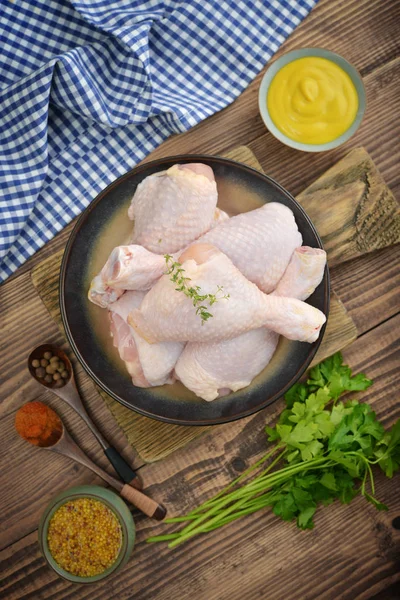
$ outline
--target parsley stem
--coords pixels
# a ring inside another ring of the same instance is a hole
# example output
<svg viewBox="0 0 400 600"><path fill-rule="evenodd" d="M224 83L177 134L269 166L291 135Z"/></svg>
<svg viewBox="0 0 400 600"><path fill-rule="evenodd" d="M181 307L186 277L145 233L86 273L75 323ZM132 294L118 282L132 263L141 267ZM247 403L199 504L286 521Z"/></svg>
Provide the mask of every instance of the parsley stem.
<svg viewBox="0 0 400 600"><path fill-rule="evenodd" d="M374 465L378 464L383 460L389 457L390 457L391 453L390 453L389 449L377 459L373 461L367 459L367 460L370 465Z"/></svg>
<svg viewBox="0 0 400 600"><path fill-rule="evenodd" d="M262 508L266 507L271 503L271 499L275 494L273 493L269 493L262 496L263 500L265 496L266 502L265 499L262 503L258 502L255 502L246 507L246 505L241 509L234 513L222 519L217 523L213 525L206 528L205 531L211 531L227 524L243 516L256 512Z"/></svg>
<svg viewBox="0 0 400 600"><path fill-rule="evenodd" d="M327 457L322 457L288 466L272 473L262 473L250 482L221 499L213 508L221 508L224 503L229 503L240 497L254 495L261 491L265 491L274 485L292 477L294 474L310 470L325 468L334 464L336 464ZM205 515L210 514L205 512Z"/></svg>
<svg viewBox="0 0 400 600"><path fill-rule="evenodd" d="M374 477L373 475L371 467L367 460L366 465L369 474L370 480L371 489L373 496L375 493Z"/></svg>
<svg viewBox="0 0 400 600"><path fill-rule="evenodd" d="M283 451L272 461L264 471L264 474L268 473L284 456L287 452L287 448L285 447ZM277 449L281 448L283 446L278 446Z"/></svg>
<svg viewBox="0 0 400 600"><path fill-rule="evenodd" d="M253 489L257 487L263 486L268 482L269 485L272 481L273 485L278 481L299 472L317 468L319 464L323 468L325 468L327 462L330 461L330 464L333 464L328 457L324 457L320 458L317 458L285 467L271 474L262 474L241 489Z"/></svg>
<svg viewBox="0 0 400 600"><path fill-rule="evenodd" d="M199 525L204 521L204 517L200 517L197 521L197 528L195 523L190 525L182 531L180 537L169 544L169 548L175 547L179 544L196 535L205 531L204 525ZM237 508L238 508L246 502L246 499L242 499L235 502L232 506L227 508L219 514L214 515L212 519L208 523L207 527L219 522L222 518L231 513Z"/></svg>
<svg viewBox="0 0 400 600"><path fill-rule="evenodd" d="M228 494L213 500L217 500L212 505L208 504L206 508L209 509L205 512L200 512L197 508L197 515L193 513L189 513L187 520L191 520L193 521L180 532L184 536L199 527L197 526L215 515L226 506L234 502L239 499L243 499L247 501L248 492L254 496L254 492L250 487L253 482L251 482L243 487ZM279 470L277 473L270 475L274 480L282 478L282 475ZM264 474L275 465L271 464L265 469ZM249 473L245 472L237 479L239 480ZM265 482L260 491L263 491L267 488ZM200 507L204 511L205 504ZM274 448L274 452L276 452L278 448ZM292 470L290 467L285 470ZM276 463L278 459L275 459L274 463ZM284 474L284 478L289 475ZM173 521L167 520L165 522L171 522ZM260 458L259 465L262 462ZM226 489L230 489L228 485ZM223 510L220 514L224 514ZM232 507L226 510L231 510ZM283 453L277 457L279 458ZM254 481L255 481L259 478L257 477ZM270 487L269 482L268 483L268 487Z"/></svg>
<svg viewBox="0 0 400 600"><path fill-rule="evenodd" d="M181 535L180 534L179 532L175 533L167 534L156 536L151 537L146 540L148 543L152 542L169 541L177 538Z"/></svg>
<svg viewBox="0 0 400 600"><path fill-rule="evenodd" d="M263 473L262 477L257 476L254 480L241 488L221 497L212 505L208 505L206 511L179 518L181 520L189 520L193 521L181 530L168 546L172 548L198 534L215 529L245 514L249 514L267 506L274 494L271 488L288 480L295 474L310 470L323 469L334 464L327 456L289 466L271 474ZM284 450L265 470L266 471L273 467L286 450ZM167 521L174 522L174 518Z"/></svg>
<svg viewBox="0 0 400 600"><path fill-rule="evenodd" d="M190 513L184 516L173 517L166 519L164 519L164 523L172 523L185 522L189 520L193 520L197 518L197 516Z"/></svg>
<svg viewBox="0 0 400 600"><path fill-rule="evenodd" d="M227 486L217 494L210 499L205 502L200 506L187 515L191 517L196 514L203 511L214 504L216 500L223 496L228 491L246 477L258 467L276 453L280 449L284 446L281 444L275 446L269 452L264 455L257 461L247 469L239 476L235 479ZM264 473L268 472L283 456L286 451L286 449L265 469Z"/></svg>
<svg viewBox="0 0 400 600"><path fill-rule="evenodd" d="M365 470L363 480L362 479L361 494L364 495L365 495L365 489L367 474L367 470Z"/></svg>
<svg viewBox="0 0 400 600"><path fill-rule="evenodd" d="M365 481L366 480L367 472L369 476L372 494L375 494L375 491L374 478L372 470L370 464L375 464L370 461L362 454L359 452L352 451L348 451L347 454L356 456L364 461L366 469L365 472L363 481ZM362 490L362 494L364 495L365 488L365 484L364 483Z"/></svg>
<svg viewBox="0 0 400 600"><path fill-rule="evenodd" d="M185 534L189 532L196 527L201 523L214 515L227 504L231 503L233 499L228 499L228 500L224 497L217 502L206 512L197 516L193 521L193 522L188 525L181 530L180 534Z"/></svg>
<svg viewBox="0 0 400 600"><path fill-rule="evenodd" d="M291 479L293 475L304 473L310 470L314 470L325 469L335 464L332 462L325 462L329 459L322 459L321 464L316 464L310 465L302 463L298 464L298 468L289 472L282 473L279 471L273 474L264 481L254 481L254 485L246 489L242 487L242 495L250 498L261 492L265 492L274 486L284 483L286 481ZM313 461L308 461L309 463Z"/></svg>

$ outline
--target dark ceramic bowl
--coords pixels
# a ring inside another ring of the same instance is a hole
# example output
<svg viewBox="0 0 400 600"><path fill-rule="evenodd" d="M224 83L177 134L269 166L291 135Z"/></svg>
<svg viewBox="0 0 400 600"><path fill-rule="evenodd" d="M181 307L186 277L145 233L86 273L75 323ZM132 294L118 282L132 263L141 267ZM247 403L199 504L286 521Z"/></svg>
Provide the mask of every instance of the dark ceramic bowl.
<svg viewBox="0 0 400 600"><path fill-rule="evenodd" d="M216 178L219 195L218 206L232 215L254 209L266 202L281 202L292 210L305 245L322 248L322 243L309 217L291 195L272 179L245 165L223 158L199 155L185 155L161 159L137 167L118 179L101 192L80 217L69 239L62 262L60 278L60 303L62 319L68 339L81 364L96 383L111 396L125 406L146 416L172 423L187 425L206 425L222 423L245 417L276 401L299 379L312 360L321 342L325 329L324 325L318 340L312 344L290 341L281 337L277 350L267 368L246 388L209 403L197 397L180 383L147 389L134 387L111 341L109 334L107 311L88 302L87 295L90 281L100 270L114 246L127 242L132 226L127 217L127 209L137 185L148 175L168 168L176 163L202 162L212 167ZM329 307L329 274L327 268L323 280L308 301L327 315Z"/></svg>

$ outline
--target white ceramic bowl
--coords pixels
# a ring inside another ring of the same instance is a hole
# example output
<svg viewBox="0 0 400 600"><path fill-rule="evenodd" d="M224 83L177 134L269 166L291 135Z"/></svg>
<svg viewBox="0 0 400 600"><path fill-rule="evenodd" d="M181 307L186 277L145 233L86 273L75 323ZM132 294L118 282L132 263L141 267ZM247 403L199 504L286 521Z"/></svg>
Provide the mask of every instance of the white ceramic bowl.
<svg viewBox="0 0 400 600"><path fill-rule="evenodd" d="M271 64L264 75L259 90L259 108L261 116L266 126L271 133L275 137L284 144L295 149L310 152L319 152L333 149L348 141L353 135L359 127L365 112L366 102L366 95L364 85L361 77L357 70L346 59L331 51L320 48L304 48L289 52L283 55ZM288 137L277 128L270 116L267 105L267 93L272 80L278 71L287 64L297 59L310 56L325 58L335 63L345 71L351 79L357 91L359 103L357 114L352 124L342 135L330 142L322 144L308 144L295 141Z"/></svg>

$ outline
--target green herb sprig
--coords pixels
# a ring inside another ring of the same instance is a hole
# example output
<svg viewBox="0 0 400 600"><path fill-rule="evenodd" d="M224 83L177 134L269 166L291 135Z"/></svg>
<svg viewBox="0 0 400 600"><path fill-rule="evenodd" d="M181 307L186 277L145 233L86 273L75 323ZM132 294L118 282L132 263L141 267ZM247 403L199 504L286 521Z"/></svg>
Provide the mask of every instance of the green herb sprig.
<svg viewBox="0 0 400 600"><path fill-rule="evenodd" d="M270 506L275 515L286 521L295 520L299 529L312 529L314 525L314 515L319 505L328 505L337 500L345 504L349 503L356 495L361 495L379 510L388 510L375 496L375 483L372 467L376 465L390 478L400 467L400 418L387 433L369 405L353 400L344 403L337 400L346 391L365 390L373 383L361 373L353 377L349 367L343 364L342 354L337 353L310 370L307 382L297 384L290 389L285 396L286 407L281 414L275 427L265 427L269 442L275 445L258 461L216 495L189 513L181 517L166 519L167 523L186 522L185 526L177 532L148 538L147 542L168 541L170 549L201 533L209 532L246 515Z"/></svg>
<svg viewBox="0 0 400 600"><path fill-rule="evenodd" d="M168 268L167 273L170 277L170 279L176 286L176 291L183 292L186 296L192 300L193 305L196 309L196 314L200 316L203 325L207 320L213 316L209 311L209 307L222 299L227 299L231 296L228 294L223 294L223 286L217 286L217 290L215 294L201 294L201 290L200 286L191 286L187 283L191 281L191 279L185 276L185 271L180 263L174 261L172 256L167 253L164 257Z"/></svg>

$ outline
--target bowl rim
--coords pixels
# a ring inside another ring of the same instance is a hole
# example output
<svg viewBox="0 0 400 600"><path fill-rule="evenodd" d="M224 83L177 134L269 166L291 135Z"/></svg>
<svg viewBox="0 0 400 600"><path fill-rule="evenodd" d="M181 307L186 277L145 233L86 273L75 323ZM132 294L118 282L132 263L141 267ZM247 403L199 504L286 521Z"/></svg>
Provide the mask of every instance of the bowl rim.
<svg viewBox="0 0 400 600"><path fill-rule="evenodd" d="M345 58L337 53L326 48L309 46L309 47L295 49L283 54L269 65L263 76L259 87L258 100L259 111L264 124L270 133L283 144L294 149L306 152L320 152L332 150L347 142L356 132L359 128L361 124L365 114L367 104L366 91L362 76L356 67ZM333 62L342 68L351 79L356 89L359 101L359 105L355 119L346 131L338 137L331 141L323 144L309 144L300 142L293 140L283 133L275 124L270 116L266 100L270 84L278 71L287 64L301 58L313 55L317 57L324 58Z"/></svg>
<svg viewBox="0 0 400 600"><path fill-rule="evenodd" d="M73 487L61 492L50 500L43 513L40 521L38 533L39 544L42 555L49 567L59 576L65 580L73 583L90 584L96 583L110 576L120 568L125 565L132 553L135 544L136 536L136 529L134 521L129 509L118 495L110 489L99 486L91 485L82 485ZM61 567L56 561L52 555L48 545L47 535L50 521L56 511L63 505L72 500L76 500L82 498L91 498L97 500L105 505L114 513L120 524L122 531L122 541L120 550L116 559L113 564L104 571L94 576L80 576L70 573ZM126 507L126 511L119 508L120 500L123 504L120 505ZM122 513L128 511L130 518Z"/></svg>
<svg viewBox="0 0 400 600"><path fill-rule="evenodd" d="M77 347L68 322L67 312L65 302L65 280L69 257L75 238L84 222L95 207L109 191L133 175L141 172L149 167L154 167L169 162L201 162L205 160L219 161L225 164L237 166L268 182L280 190L300 210L316 238L319 249L324 249L321 238L307 213L289 192L274 179L254 168L235 160L218 156L202 154L179 154L181 155L168 156L142 163L127 172L112 182L95 197L79 217L70 235L65 248L60 269L59 282L59 302L61 316L67 339L72 349L83 368L95 383L106 393L121 404L131 410L149 418L172 424L188 426L200 426L217 425L238 420L256 413L281 398L294 383L298 381L307 369L312 361L320 346L325 333L329 314L330 300L330 277L328 264L326 264L324 275L320 285L324 285L324 304L323 311L327 319L321 329L318 339L314 342L307 357L289 382L278 392L256 406L243 411L232 416L223 416L215 418L192 421L188 419L181 419L157 415L142 408L135 407L110 389L91 369Z"/></svg>

